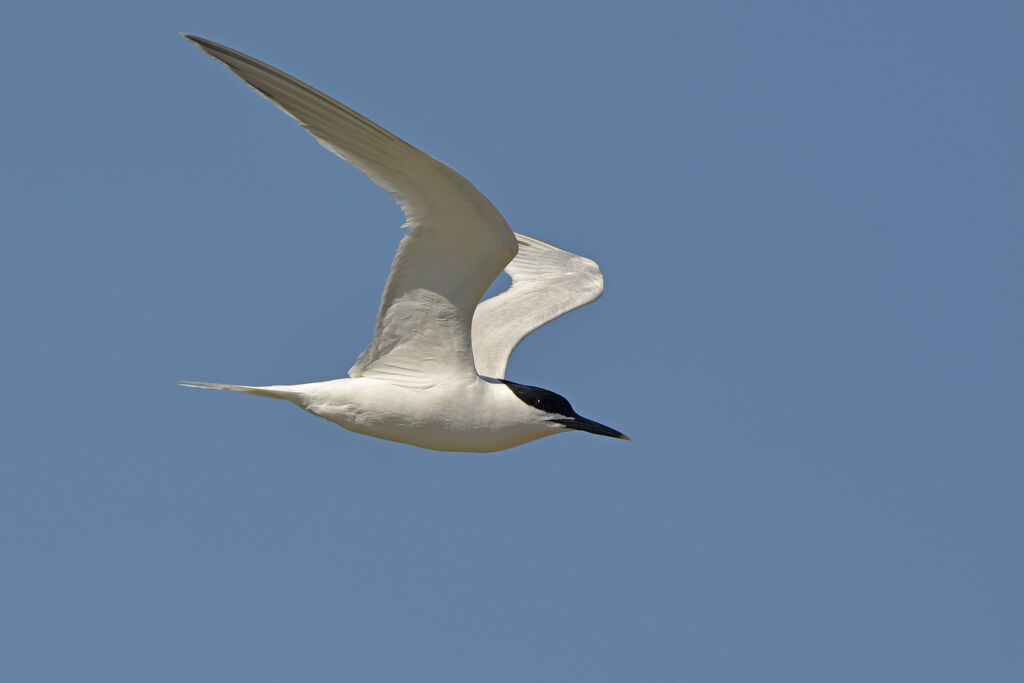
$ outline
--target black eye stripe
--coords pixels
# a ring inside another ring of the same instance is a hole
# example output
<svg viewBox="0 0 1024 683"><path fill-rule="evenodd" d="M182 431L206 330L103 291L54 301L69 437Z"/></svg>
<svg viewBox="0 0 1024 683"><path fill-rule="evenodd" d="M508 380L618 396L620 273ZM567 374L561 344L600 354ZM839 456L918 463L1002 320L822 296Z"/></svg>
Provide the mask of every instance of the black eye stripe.
<svg viewBox="0 0 1024 683"><path fill-rule="evenodd" d="M505 380L500 380L513 391L517 397L525 403L539 410L568 417L578 417L568 401L563 397L553 392L541 388L518 384Z"/></svg>

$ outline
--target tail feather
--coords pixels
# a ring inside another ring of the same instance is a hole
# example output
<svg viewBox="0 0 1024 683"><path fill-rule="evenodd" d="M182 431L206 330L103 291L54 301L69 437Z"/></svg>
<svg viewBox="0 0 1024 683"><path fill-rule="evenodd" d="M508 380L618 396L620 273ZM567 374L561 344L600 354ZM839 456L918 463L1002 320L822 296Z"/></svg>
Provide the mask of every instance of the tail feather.
<svg viewBox="0 0 1024 683"><path fill-rule="evenodd" d="M299 394L294 388L285 386L258 386L236 385L206 382L192 381L183 381L178 383L182 386L229 391L294 401L298 400Z"/></svg>

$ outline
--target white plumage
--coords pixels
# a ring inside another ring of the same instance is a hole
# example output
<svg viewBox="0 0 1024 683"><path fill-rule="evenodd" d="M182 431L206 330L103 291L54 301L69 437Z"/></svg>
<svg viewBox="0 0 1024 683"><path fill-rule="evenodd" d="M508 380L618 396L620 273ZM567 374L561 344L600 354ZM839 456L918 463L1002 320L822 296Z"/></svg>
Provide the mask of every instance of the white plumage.
<svg viewBox="0 0 1024 683"><path fill-rule="evenodd" d="M595 262L516 232L519 249L517 256L504 268L513 281L509 289L480 303L475 310L472 327L472 343L477 371L482 375L498 378L504 378L509 356L522 339L535 330L562 315L599 298L603 290L603 277Z"/></svg>

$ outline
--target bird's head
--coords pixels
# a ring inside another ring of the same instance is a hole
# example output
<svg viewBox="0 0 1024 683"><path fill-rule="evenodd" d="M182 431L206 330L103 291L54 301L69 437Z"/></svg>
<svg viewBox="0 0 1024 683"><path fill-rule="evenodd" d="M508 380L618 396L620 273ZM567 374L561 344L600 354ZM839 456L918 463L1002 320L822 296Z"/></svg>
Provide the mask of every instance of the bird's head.
<svg viewBox="0 0 1024 683"><path fill-rule="evenodd" d="M584 431L600 435L629 440L627 436L616 430L578 415L573 409L569 401L560 395L545 389L519 384L505 380L501 380L520 400L533 408L547 414L542 419L556 428Z"/></svg>

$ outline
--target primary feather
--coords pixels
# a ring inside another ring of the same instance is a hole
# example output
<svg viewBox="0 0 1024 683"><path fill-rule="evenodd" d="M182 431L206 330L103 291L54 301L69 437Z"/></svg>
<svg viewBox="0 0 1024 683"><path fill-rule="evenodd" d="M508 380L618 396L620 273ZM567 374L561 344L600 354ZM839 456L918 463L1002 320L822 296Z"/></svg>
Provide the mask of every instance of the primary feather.
<svg viewBox="0 0 1024 683"><path fill-rule="evenodd" d="M378 313L373 340L348 372L353 377L377 377L400 383L425 384L445 376L475 375L470 333L473 312L489 286L518 250L515 235L495 207L463 176L332 98L271 66L235 50L196 36L186 36L306 128L322 145L354 165L393 196L405 212L407 231L395 256Z"/></svg>

